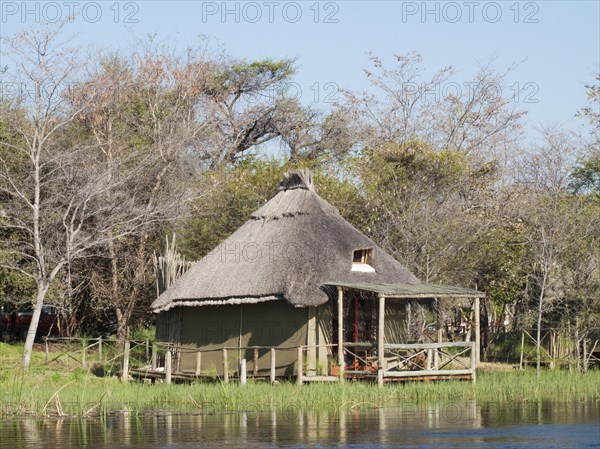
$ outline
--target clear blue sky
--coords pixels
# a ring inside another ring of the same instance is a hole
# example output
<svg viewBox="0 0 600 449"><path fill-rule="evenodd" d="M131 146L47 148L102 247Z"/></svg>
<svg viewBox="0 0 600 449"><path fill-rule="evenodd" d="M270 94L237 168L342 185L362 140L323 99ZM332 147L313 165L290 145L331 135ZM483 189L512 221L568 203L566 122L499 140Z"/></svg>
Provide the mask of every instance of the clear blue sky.
<svg viewBox="0 0 600 449"><path fill-rule="evenodd" d="M371 52L389 60L394 53L421 52L428 70L450 65L456 67L458 80L468 80L475 73L476 63L496 56L495 66L500 69L524 59L512 76L511 81L527 87L528 99L538 102L525 102L525 96L519 99L520 106L528 111L529 127L540 123L557 122L573 128L577 122L572 116L585 104L585 83L591 83L600 66L600 1L471 2L351 1L320 2L262 1L252 2L134 1L130 2L98 1L23 2L2 0L1 34L11 33L45 19L54 20L58 17L66 17L72 8L80 13L69 29L73 32L80 32L82 41L111 49L126 48L137 37L155 33L184 47L196 41L198 36L205 36L232 56L242 58L297 58L298 73L296 77L305 104L314 102L316 91L321 108L328 107L322 100L338 88L366 89L368 85L361 69L368 65L367 54Z"/></svg>

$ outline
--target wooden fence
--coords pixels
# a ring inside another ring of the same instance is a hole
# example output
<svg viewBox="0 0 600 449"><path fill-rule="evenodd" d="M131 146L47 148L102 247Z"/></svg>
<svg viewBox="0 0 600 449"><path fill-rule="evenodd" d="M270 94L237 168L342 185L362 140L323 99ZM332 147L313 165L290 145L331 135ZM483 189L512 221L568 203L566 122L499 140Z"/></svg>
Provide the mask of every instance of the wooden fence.
<svg viewBox="0 0 600 449"><path fill-rule="evenodd" d="M199 378L209 378L218 379L224 383L229 383L233 378L242 384L246 384L248 378L267 380L272 383L276 383L277 361L277 353L283 351L296 351L296 347L280 348L259 346L239 347L231 347L203 350L198 350L173 344L159 343L153 343L151 347L150 365L130 369L127 360L127 342L121 378L125 379L130 375L139 378L154 380L161 379L168 383L174 380L191 380ZM193 370L182 370L181 365L182 354L193 354L195 365ZM220 355L220 375L216 374L213 364L207 366L205 360L209 354L213 355L216 353ZM260 351L267 351L269 355L269 367L267 375L264 369L259 369ZM239 354L252 353L251 361Z"/></svg>
<svg viewBox="0 0 600 449"><path fill-rule="evenodd" d="M132 355L131 350L135 350L135 361L137 365L150 361L152 344L149 340L127 340L123 345L118 343L116 339L105 338L101 337L95 338L60 337L44 337L45 364L49 364L55 362L61 359L70 359L80 364L82 368L87 368L90 363L98 363L104 366L114 366L117 371L121 372L123 368L128 367ZM55 353L58 347L58 354Z"/></svg>
<svg viewBox="0 0 600 449"><path fill-rule="evenodd" d="M282 348L256 346L246 347L232 347L207 350L197 350L172 344L152 342L145 340L126 340L122 346L113 339L100 338L87 339L67 338L45 338L45 360L48 365L62 358L71 359L86 368L89 363L98 363L104 366L111 366L124 382L133 377L153 381L160 379L167 383L177 380L190 380L209 377L217 378L225 384L234 379L245 385L248 378L260 379L275 383L277 376L277 352L282 351L295 351L297 355L294 375L298 384L317 381L342 381L349 378L354 379L414 380L457 378L476 381L474 342L417 343L413 344L385 344L382 367L376 353L377 346L370 343L344 343L344 366L339 364L335 357L337 345L309 346ZM209 353L220 353L221 373L218 377L203 362ZM182 370L179 364L183 353L194 353L195 365L193 370ZM259 354L266 351L269 355L269 373L259 369ZM318 362L313 355L317 350L325 353ZM253 354L249 361L242 354ZM59 348L58 354L50 350Z"/></svg>
<svg viewBox="0 0 600 449"><path fill-rule="evenodd" d="M541 365L547 365L551 370L558 366L567 366L571 368L576 365L579 370L587 371L590 366L600 364L600 339L586 338L576 340L572 336L568 336L556 329L541 329L540 361ZM521 336L519 368L523 369L525 365L537 365L537 357L527 357L525 353L525 343L536 345L537 342L535 330L531 330L521 329Z"/></svg>

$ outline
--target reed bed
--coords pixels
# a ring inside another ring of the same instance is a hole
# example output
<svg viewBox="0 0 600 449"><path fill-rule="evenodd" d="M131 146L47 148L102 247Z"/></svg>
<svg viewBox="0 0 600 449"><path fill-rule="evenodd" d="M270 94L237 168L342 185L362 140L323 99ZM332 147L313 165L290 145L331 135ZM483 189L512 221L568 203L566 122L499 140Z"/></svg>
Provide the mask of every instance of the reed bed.
<svg viewBox="0 0 600 449"><path fill-rule="evenodd" d="M376 384L360 382L306 384L300 387L291 382L283 381L273 387L266 382L249 380L248 385L240 385L234 382L226 385L220 382L198 382L183 384L146 383L133 381L123 384L114 376L99 377L90 370L75 368L71 362L54 363L48 366L43 364L43 356L37 354L29 372L23 373L18 368L20 353L12 347L0 344L0 358L4 361L0 370L0 416L100 416L119 411L136 414L164 411L179 413L214 413L224 411L260 411L274 408L293 410L339 410L347 408L391 406L408 402L420 403L468 401L504 403L534 401L565 401L592 400L600 402L600 370L596 369L585 373L562 370L544 370L539 378L534 370L492 371L478 372L477 383L455 381L391 383L380 389Z"/></svg>

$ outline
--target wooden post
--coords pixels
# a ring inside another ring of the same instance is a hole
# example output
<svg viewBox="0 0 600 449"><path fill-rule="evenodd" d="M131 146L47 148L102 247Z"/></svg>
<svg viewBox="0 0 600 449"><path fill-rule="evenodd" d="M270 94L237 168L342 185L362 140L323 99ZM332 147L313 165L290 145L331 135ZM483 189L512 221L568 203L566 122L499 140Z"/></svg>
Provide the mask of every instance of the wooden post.
<svg viewBox="0 0 600 449"><path fill-rule="evenodd" d="M338 351L338 363L339 369L340 381L343 382L344 378L345 363L344 362L344 347L343 316L343 292L342 287L338 286Z"/></svg>
<svg viewBox="0 0 600 449"><path fill-rule="evenodd" d="M475 335L475 358L477 364L481 361L480 354L480 300L477 296L474 300L474 317L475 323L474 327Z"/></svg>
<svg viewBox="0 0 600 449"><path fill-rule="evenodd" d="M432 349L428 349L427 352L426 368L427 370L431 370L432 369L433 355Z"/></svg>
<svg viewBox="0 0 600 449"><path fill-rule="evenodd" d="M587 339L585 338L584 337L582 342L583 344L583 361L582 366L583 372L587 372L588 368L588 363L587 357L588 359L587 352Z"/></svg>
<svg viewBox="0 0 600 449"><path fill-rule="evenodd" d="M271 354L270 363L271 361L270 368L270 380L271 384L274 384L276 379L276 355L275 348L272 347L270 350L270 356Z"/></svg>
<svg viewBox="0 0 600 449"><path fill-rule="evenodd" d="M104 362L103 361L103 346L102 348L103 342L102 337L101 335L98 339L98 358L100 363Z"/></svg>
<svg viewBox="0 0 600 449"><path fill-rule="evenodd" d="M229 381L228 365L227 354L227 349L223 347L222 351L223 363L223 381L226 385Z"/></svg>
<svg viewBox="0 0 600 449"><path fill-rule="evenodd" d="M125 341L124 350L123 363L122 382L127 382L128 380L129 361L130 347L130 342L131 341L127 340Z"/></svg>
<svg viewBox="0 0 600 449"><path fill-rule="evenodd" d="M258 377L259 367L259 350L256 346L254 349L253 356L253 376L254 378Z"/></svg>
<svg viewBox="0 0 600 449"><path fill-rule="evenodd" d="M246 385L247 381L247 363L245 357L240 358L240 384L242 385Z"/></svg>
<svg viewBox="0 0 600 449"><path fill-rule="evenodd" d="M440 310L440 301L439 297L436 301L438 308L437 319L438 323L437 336L437 342L442 344L443 340L443 323L442 323L439 310Z"/></svg>
<svg viewBox="0 0 600 449"><path fill-rule="evenodd" d="M170 384L172 380L172 357L171 348L168 348L167 352L165 354L165 383Z"/></svg>
<svg viewBox="0 0 600 449"><path fill-rule="evenodd" d="M522 331L521 345L520 356L520 361L519 366L520 370L523 370L523 365L524 351L525 333L526 332Z"/></svg>
<svg viewBox="0 0 600 449"><path fill-rule="evenodd" d="M198 351L196 354L196 359L195 374L196 376L200 376L201 372L201 361L202 355L201 351Z"/></svg>
<svg viewBox="0 0 600 449"><path fill-rule="evenodd" d="M45 340L45 361L46 365L48 363L49 355L49 346L47 338Z"/></svg>
<svg viewBox="0 0 600 449"><path fill-rule="evenodd" d="M157 367L157 348L156 343L153 343L152 345L151 364L151 369L152 371L156 371Z"/></svg>
<svg viewBox="0 0 600 449"><path fill-rule="evenodd" d="M147 338L145 341L145 360L147 363L150 359L150 346L149 341Z"/></svg>
<svg viewBox="0 0 600 449"><path fill-rule="evenodd" d="M472 379L472 383L475 384L476 382L476 343L474 342L470 342L472 343L471 350L471 357L470 359L471 363Z"/></svg>
<svg viewBox="0 0 600 449"><path fill-rule="evenodd" d="M303 350L302 346L298 346L298 357L297 378L297 384L302 386L303 382Z"/></svg>
<svg viewBox="0 0 600 449"><path fill-rule="evenodd" d="M432 351L434 351L433 356L434 356L433 365L433 369L437 371L438 369L439 371L439 366L440 350L441 349L437 348Z"/></svg>
<svg viewBox="0 0 600 449"><path fill-rule="evenodd" d="M555 360L557 355L556 346L556 333L553 328L549 331L550 335L550 357L551 359L549 363L550 365L550 369L554 369L555 367Z"/></svg>
<svg viewBox="0 0 600 449"><path fill-rule="evenodd" d="M377 339L378 347L377 351L378 355L378 386L383 388L384 382L384 345L385 303L385 295L379 294L379 304L378 327Z"/></svg>
<svg viewBox="0 0 600 449"><path fill-rule="evenodd" d="M86 339L82 340L82 354L81 365L83 369L85 369L86 363L87 342L86 340L85 340Z"/></svg>

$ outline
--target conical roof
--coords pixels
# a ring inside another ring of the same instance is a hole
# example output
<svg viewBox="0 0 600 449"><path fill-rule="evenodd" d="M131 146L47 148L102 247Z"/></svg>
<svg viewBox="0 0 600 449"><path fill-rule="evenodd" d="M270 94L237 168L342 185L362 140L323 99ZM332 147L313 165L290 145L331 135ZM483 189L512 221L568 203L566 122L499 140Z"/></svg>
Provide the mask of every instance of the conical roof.
<svg viewBox="0 0 600 449"><path fill-rule="evenodd" d="M319 305L327 301L328 297L321 287L326 283L370 283L391 284L395 283L418 284L419 280L406 268L340 216L336 208L324 200L315 192L310 171L302 170L286 174L275 196L251 215L250 219L221 244L193 266L151 305L156 312L180 305L226 304L252 302L275 299L284 299L298 307ZM353 256L357 250L369 250L370 264L374 272L353 271Z"/></svg>

